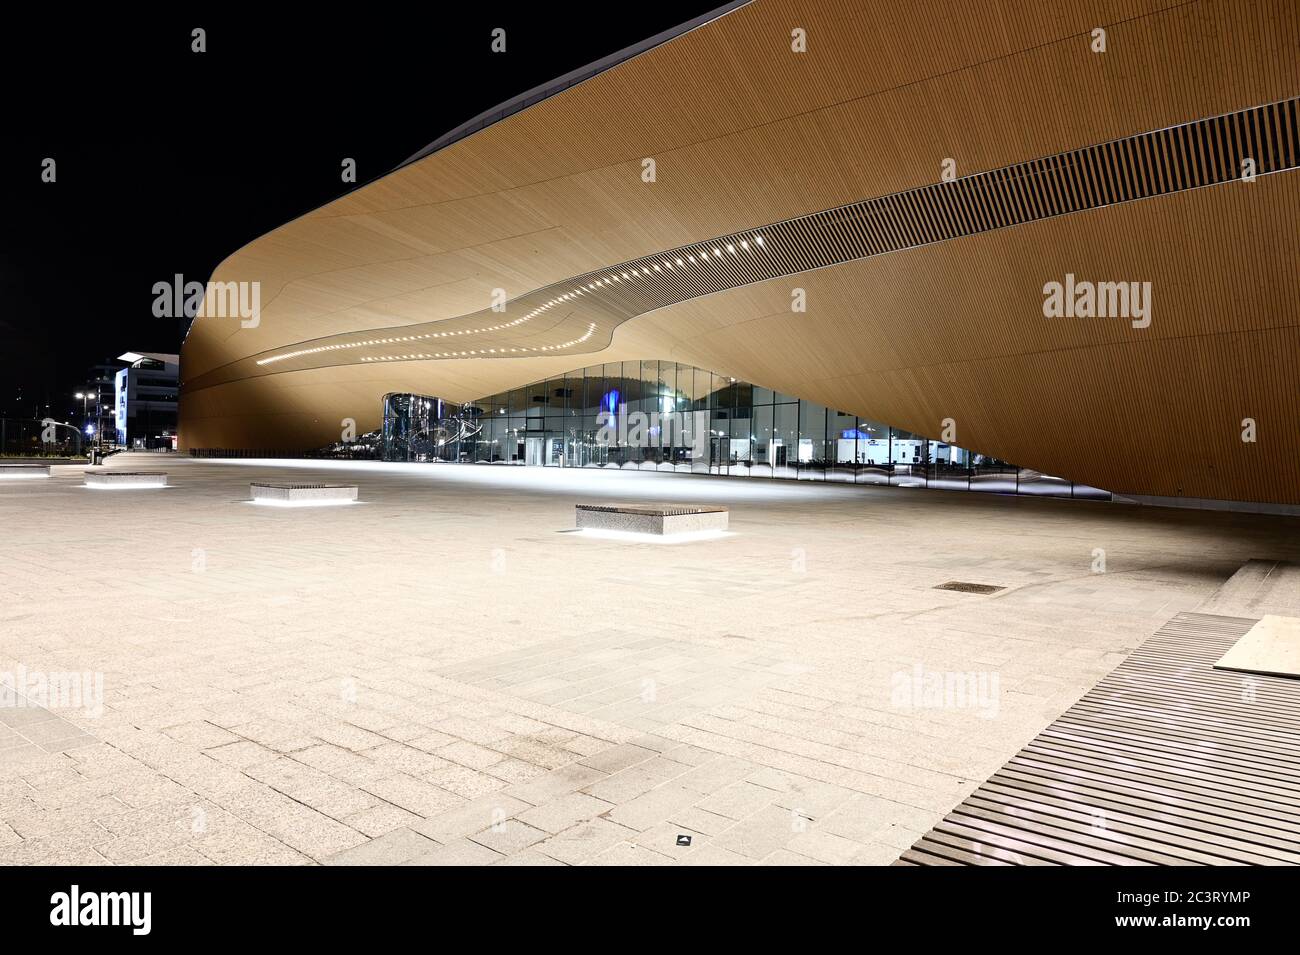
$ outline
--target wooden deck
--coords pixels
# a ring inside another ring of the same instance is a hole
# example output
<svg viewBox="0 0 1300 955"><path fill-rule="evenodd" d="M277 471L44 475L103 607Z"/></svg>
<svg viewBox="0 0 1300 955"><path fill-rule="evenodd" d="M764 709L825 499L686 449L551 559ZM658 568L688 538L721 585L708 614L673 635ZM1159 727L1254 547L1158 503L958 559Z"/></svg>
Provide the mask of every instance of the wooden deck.
<svg viewBox="0 0 1300 955"><path fill-rule="evenodd" d="M901 856L896 865L1300 865L1300 680L1213 670L1213 663L1257 621L1247 618L1183 612L1175 617Z"/></svg>

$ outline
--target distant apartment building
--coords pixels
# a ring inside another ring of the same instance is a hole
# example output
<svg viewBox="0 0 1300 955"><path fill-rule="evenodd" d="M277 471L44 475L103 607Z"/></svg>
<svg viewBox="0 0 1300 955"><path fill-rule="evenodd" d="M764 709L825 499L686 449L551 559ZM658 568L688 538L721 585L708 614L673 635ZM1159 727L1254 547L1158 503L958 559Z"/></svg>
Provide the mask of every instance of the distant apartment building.
<svg viewBox="0 0 1300 955"><path fill-rule="evenodd" d="M174 448L176 444L179 359L175 354L125 352L117 358L128 365L116 371L113 382L114 405L111 430L116 430L116 443L122 447L151 449ZM105 422L105 437L111 433L109 424Z"/></svg>

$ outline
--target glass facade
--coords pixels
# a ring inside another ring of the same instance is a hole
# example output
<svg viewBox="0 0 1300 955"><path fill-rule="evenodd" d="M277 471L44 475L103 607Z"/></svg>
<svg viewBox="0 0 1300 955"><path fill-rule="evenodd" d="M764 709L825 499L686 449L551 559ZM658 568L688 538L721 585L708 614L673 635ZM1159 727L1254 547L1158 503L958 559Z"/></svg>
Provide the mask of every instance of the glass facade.
<svg viewBox="0 0 1300 955"><path fill-rule="evenodd" d="M420 462L438 460L466 460L459 456L462 447L470 450L479 431L480 410L473 405L457 406L432 397L407 394L390 394L385 396L379 442L384 460Z"/></svg>
<svg viewBox="0 0 1300 955"><path fill-rule="evenodd" d="M649 470L756 478L821 481L1108 499L1110 493L1036 472L965 449L745 382L674 362L645 360L594 365L460 406L419 395L390 395L385 398L382 453L386 460L421 461Z"/></svg>

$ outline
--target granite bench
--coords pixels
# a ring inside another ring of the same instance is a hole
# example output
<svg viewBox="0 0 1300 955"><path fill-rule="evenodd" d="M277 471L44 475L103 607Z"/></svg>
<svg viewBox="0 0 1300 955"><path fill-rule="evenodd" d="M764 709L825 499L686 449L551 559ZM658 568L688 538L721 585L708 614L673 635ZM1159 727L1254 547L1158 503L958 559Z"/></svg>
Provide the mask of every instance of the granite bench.
<svg viewBox="0 0 1300 955"><path fill-rule="evenodd" d="M103 471L84 471L84 485L88 487L105 488L154 488L167 486L167 472L151 471L126 471L107 470Z"/></svg>
<svg viewBox="0 0 1300 955"><path fill-rule="evenodd" d="M265 483L255 482L250 484L250 497L255 502L280 505L334 504L356 502L358 495L358 485L286 483Z"/></svg>
<svg viewBox="0 0 1300 955"><path fill-rule="evenodd" d="M27 464L0 464L0 479L17 479L50 477L50 467L47 465Z"/></svg>
<svg viewBox="0 0 1300 955"><path fill-rule="evenodd" d="M729 513L727 507L694 505L624 504L603 505L584 504L576 506L576 524L579 529L609 530L658 535L669 535L707 531L720 531L728 529Z"/></svg>

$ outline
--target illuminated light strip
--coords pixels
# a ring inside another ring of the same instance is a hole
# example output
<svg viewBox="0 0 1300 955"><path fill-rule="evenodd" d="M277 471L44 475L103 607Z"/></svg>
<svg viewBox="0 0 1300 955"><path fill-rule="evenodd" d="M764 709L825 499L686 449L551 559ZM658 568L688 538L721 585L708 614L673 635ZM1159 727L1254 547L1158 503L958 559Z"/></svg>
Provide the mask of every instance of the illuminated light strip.
<svg viewBox="0 0 1300 955"><path fill-rule="evenodd" d="M533 318L559 303L560 299L554 299L513 321L482 328L439 332L430 332L421 335L369 340L360 342L326 345L308 349L301 349L257 360L256 364L261 366L298 357L335 350L403 342L408 342L452 335L481 334L499 331L506 328L515 327Z"/></svg>
<svg viewBox="0 0 1300 955"><path fill-rule="evenodd" d="M364 502L348 499L287 500L261 498L244 502L257 506L285 508L323 507L353 505L360 504Z"/></svg>
<svg viewBox="0 0 1300 955"><path fill-rule="evenodd" d="M1261 171L1264 175L1300 168L1295 148L1300 146L1290 115L1300 98L1293 98L1133 135L979 173L957 180L963 189L992 190L1000 201L1012 202L1025 180L1047 179L1033 188L1061 190L1058 200L1042 206L1037 200L1050 198L1051 192L1039 193L1034 206L1024 207L1012 203L1009 211L971 231L965 221L972 199L949 183L935 183L859 201L773 224L775 228L802 221L838 229L847 227L836 218L849 214L861 229L905 227L908 216L936 201L940 217L924 226L920 244L927 245L1048 218L1238 181L1236 161L1252 148L1228 134L1241 123L1272 128L1280 146L1273 156L1265 149ZM1136 159L1121 162L1125 169L1140 179L1153 169L1150 150L1172 146L1176 163L1187 163L1188 175L1172 179L1156 176L1130 190L1107 189L1085 194L1070 190L1070 170L1107 168L1113 152L1136 151ZM849 253L821 250L824 266L903 250L897 239L871 240L849 229ZM737 256L736 243L747 253L749 240L738 233L711 241L714 258L724 258L720 245L726 245L731 256ZM1196 151L1198 142L1222 151L1231 161L1206 166ZM687 252L687 264L709 263L709 251L692 245L676 251ZM641 263L626 263L622 278L630 280L651 274ZM302 350L252 361L262 365L306 352ZM765 236L751 232L756 249L766 251ZM580 287L558 298L563 302L586 292ZM1161 137L1175 132L1172 143L1162 143ZM795 274L784 270L768 278Z"/></svg>
<svg viewBox="0 0 1300 955"><path fill-rule="evenodd" d="M663 544L686 543L696 541L717 540L736 536L734 532L726 530L705 530L658 534L654 533L595 528L582 528L571 532L576 536L602 540L623 541L634 543Z"/></svg>
<svg viewBox="0 0 1300 955"><path fill-rule="evenodd" d="M500 354L504 355L507 351L511 353L559 350L586 342L592 337L597 326L593 321L585 333L580 337L556 344L543 346L526 346L507 348L499 348L454 352L427 353L383 356L361 356L360 362L379 362L417 360L428 360L465 357L481 357L490 354Z"/></svg>
<svg viewBox="0 0 1300 955"><path fill-rule="evenodd" d="M83 484L82 487L93 490L110 491L125 491L149 489L166 489L172 486L165 483L147 483L145 484Z"/></svg>
<svg viewBox="0 0 1300 955"><path fill-rule="evenodd" d="M357 342L331 344L296 350L256 360L257 366L264 366L299 357L333 351L378 345L404 343L451 336L485 334L516 327L575 297L638 278L637 263L630 267L631 274L620 272L596 279L585 285L577 285L567 293L555 297L518 318L511 321L479 328L426 333L418 335L366 340ZM361 357L360 361L377 361L451 357L461 357L466 354L450 352L431 355ZM685 261L680 256L675 259L676 266L685 268L690 265L710 264L708 248L700 250L698 264L695 254L688 254ZM586 336L557 345L526 348L522 350L550 350L572 346L588 340L592 334L590 330ZM664 269L675 271L674 262L664 258L660 263L650 263L656 273L662 274ZM651 269L644 264L648 260L640 260L640 276L651 276ZM760 248L766 248L762 234L754 234L754 243ZM749 241L743 238L740 243L741 250L750 251ZM726 244L727 252L737 255L735 244ZM723 258L723 252L716 246L713 251L714 257Z"/></svg>

